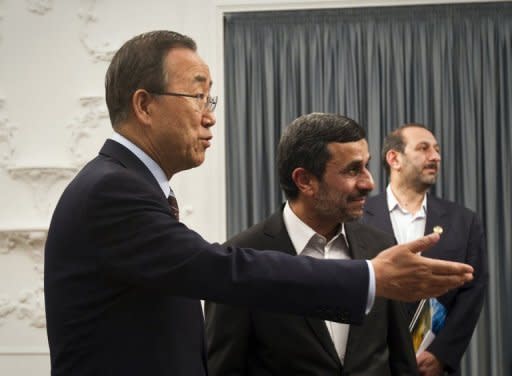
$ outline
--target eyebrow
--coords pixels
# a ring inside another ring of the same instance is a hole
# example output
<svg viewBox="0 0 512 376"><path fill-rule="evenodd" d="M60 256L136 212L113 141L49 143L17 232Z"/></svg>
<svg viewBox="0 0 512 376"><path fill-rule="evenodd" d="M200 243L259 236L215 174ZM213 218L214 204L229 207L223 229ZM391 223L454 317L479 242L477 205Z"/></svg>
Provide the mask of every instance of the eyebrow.
<svg viewBox="0 0 512 376"><path fill-rule="evenodd" d="M428 141L421 141L419 142L418 142L417 146L424 145L431 146L435 148L435 147L439 147L439 143L435 142L437 143L432 143Z"/></svg>
<svg viewBox="0 0 512 376"><path fill-rule="evenodd" d="M366 161L363 159L355 159L349 162L345 167L345 169L355 167L361 166L359 165L364 164L365 166L369 163L371 159L371 154L368 158L367 163L363 163Z"/></svg>
<svg viewBox="0 0 512 376"><path fill-rule="evenodd" d="M194 77L194 81L202 83L204 83L208 81L206 77L202 75L199 74ZM209 86L211 88L213 84L213 81L210 81Z"/></svg>

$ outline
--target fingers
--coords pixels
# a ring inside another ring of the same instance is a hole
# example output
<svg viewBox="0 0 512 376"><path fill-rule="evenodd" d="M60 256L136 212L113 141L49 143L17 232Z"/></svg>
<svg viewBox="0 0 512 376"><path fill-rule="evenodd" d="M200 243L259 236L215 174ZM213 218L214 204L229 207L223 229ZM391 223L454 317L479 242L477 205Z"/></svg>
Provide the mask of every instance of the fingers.
<svg viewBox="0 0 512 376"><path fill-rule="evenodd" d="M411 252L416 253L422 252L426 250L432 246L439 241L440 237L438 233L432 233L428 235L411 242L402 244L407 247Z"/></svg>
<svg viewBox="0 0 512 376"><path fill-rule="evenodd" d="M471 275L470 279L466 280L466 282L472 280L473 267L467 264L456 262L447 261L436 259L426 258L426 256L423 260L427 267L431 270L432 274L441 275Z"/></svg>
<svg viewBox="0 0 512 376"><path fill-rule="evenodd" d="M455 275L432 275L427 278L425 278L424 283L419 286L416 292L423 298L440 296L446 293L450 290L461 286L468 281L472 279L472 274L464 274L459 276Z"/></svg>
<svg viewBox="0 0 512 376"><path fill-rule="evenodd" d="M422 366L425 361L426 361L427 357L427 354L426 356L425 351L421 352L416 358L418 366Z"/></svg>

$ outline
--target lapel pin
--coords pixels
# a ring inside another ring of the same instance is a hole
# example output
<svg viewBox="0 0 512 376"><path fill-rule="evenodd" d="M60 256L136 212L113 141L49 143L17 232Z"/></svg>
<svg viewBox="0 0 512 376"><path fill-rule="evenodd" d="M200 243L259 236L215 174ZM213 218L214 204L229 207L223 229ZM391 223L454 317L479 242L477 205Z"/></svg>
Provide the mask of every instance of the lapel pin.
<svg viewBox="0 0 512 376"><path fill-rule="evenodd" d="M443 228L440 226L436 226L433 228L433 232L439 234L440 236L443 232Z"/></svg>

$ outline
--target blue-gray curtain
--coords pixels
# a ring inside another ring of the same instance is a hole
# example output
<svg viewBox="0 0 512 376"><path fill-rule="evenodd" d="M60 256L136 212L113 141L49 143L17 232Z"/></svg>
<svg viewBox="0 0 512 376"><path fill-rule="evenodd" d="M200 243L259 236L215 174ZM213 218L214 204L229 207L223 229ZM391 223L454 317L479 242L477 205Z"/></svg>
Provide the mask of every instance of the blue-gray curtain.
<svg viewBox="0 0 512 376"><path fill-rule="evenodd" d="M437 195L456 201L476 211L482 219L486 230L490 273L488 297L478 326L463 362L463 374L473 376L491 375L512 376L512 151L512 3L481 3L470 4L246 13L230 14L225 17L226 152L228 237L261 220L278 208L283 199L275 170L275 151L282 129L297 116L314 111L341 113L354 119L366 128L373 159L370 166L379 190L385 188L386 178L379 161L379 152L384 135L401 124L414 121L426 124L433 129L442 147L442 170L434 190Z"/></svg>

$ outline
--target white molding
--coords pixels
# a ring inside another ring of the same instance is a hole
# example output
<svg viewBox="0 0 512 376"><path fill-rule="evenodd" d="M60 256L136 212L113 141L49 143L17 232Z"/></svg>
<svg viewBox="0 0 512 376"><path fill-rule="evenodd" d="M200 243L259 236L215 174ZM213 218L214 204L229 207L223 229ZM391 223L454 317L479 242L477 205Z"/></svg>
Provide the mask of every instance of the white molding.
<svg viewBox="0 0 512 376"><path fill-rule="evenodd" d="M25 225L25 221L24 224L19 226L0 226L0 233L13 232L47 232L48 230L48 226L47 224L43 224L37 223L38 224Z"/></svg>
<svg viewBox="0 0 512 376"><path fill-rule="evenodd" d="M48 199L48 193L59 181L69 181L77 171L77 168L73 166L43 165L39 166L34 165L30 166L17 166L7 167L8 174L15 180L23 181L31 189L34 206L36 208L40 215L45 216L49 215L51 210L50 203Z"/></svg>
<svg viewBox="0 0 512 376"><path fill-rule="evenodd" d="M71 141L69 145L69 151L73 158L73 162L75 166L80 167L84 165L91 157L83 152L90 150L84 145L89 141L95 141L99 128L110 127L108 111L106 107L104 96L82 96L79 99L83 113L75 119L73 123L68 125L67 128L71 129Z"/></svg>
<svg viewBox="0 0 512 376"><path fill-rule="evenodd" d="M80 32L80 41L86 50L92 57L94 61L101 62L110 62L118 47L113 46L111 42L105 41L93 41L90 34L90 30L98 21L98 16L96 10L96 0L80 0L81 6L78 12L78 16L82 21L82 29Z"/></svg>
<svg viewBox="0 0 512 376"><path fill-rule="evenodd" d="M21 355L25 356L30 355L49 355L49 351L48 347L38 346L0 346L0 356L8 356Z"/></svg>
<svg viewBox="0 0 512 376"><path fill-rule="evenodd" d="M53 9L53 0L25 0L26 4L26 7L28 11L38 15L44 15Z"/></svg>
<svg viewBox="0 0 512 376"><path fill-rule="evenodd" d="M235 12L267 11L290 10L319 9L342 8L388 7L395 6L433 5L464 3L477 3L496 2L493 0L436 0L432 1L426 0L333 0L313 1L309 0L284 2L278 1L239 0L217 0L216 5L219 10L224 13ZM499 2L506 2L509 0L496 0Z"/></svg>

